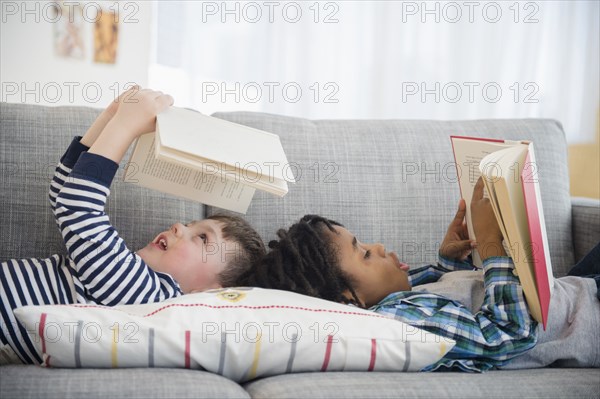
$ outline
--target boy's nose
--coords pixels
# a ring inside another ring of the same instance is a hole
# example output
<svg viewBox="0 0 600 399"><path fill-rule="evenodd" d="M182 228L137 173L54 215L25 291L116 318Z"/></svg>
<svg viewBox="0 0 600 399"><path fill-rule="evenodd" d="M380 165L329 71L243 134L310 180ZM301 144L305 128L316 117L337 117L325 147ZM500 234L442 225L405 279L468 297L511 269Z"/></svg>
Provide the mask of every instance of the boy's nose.
<svg viewBox="0 0 600 399"><path fill-rule="evenodd" d="M172 225L171 230L174 234L176 237L180 237L183 233L184 227L184 225L178 222Z"/></svg>
<svg viewBox="0 0 600 399"><path fill-rule="evenodd" d="M373 251L379 255L381 256L385 256L385 254L386 254L384 245L381 243L376 243L372 245L372 251Z"/></svg>

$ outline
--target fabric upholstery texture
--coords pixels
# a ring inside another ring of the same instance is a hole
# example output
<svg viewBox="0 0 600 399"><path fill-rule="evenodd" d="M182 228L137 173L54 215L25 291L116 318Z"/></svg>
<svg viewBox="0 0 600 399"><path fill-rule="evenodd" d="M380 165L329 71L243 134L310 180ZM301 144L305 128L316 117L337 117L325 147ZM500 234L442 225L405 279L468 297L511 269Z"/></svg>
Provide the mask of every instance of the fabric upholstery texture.
<svg viewBox="0 0 600 399"><path fill-rule="evenodd" d="M307 213L321 214L342 223L365 242L382 242L387 248L397 250L400 259L412 266L435 262L439 245L454 214L460 197L449 135L459 135L534 141L553 268L557 277L564 275L574 263L571 236L571 206L568 179L566 140L560 124L553 120L536 119L453 121L402 120L309 120L269 114L245 112L215 113L214 116L278 134L298 183L290 184L290 192L282 199L257 191L246 216L267 241L274 238L276 227L288 226ZM211 214L220 210L209 207L206 213ZM463 173L467 173L467 167L460 167Z"/></svg>
<svg viewBox="0 0 600 399"><path fill-rule="evenodd" d="M572 200L572 210L573 240L575 261L579 261L584 256L600 241L600 201L588 198L574 197Z"/></svg>
<svg viewBox="0 0 600 399"><path fill-rule="evenodd" d="M593 369L542 369L490 372L481 374L461 373L382 373L308 373L277 376L246 383L244 387L253 398L332 398L344 399L374 397L381 399L402 397L411 398L455 398L459 399L476 398L543 398L597 398L600 387L600 371Z"/></svg>
<svg viewBox="0 0 600 399"><path fill-rule="evenodd" d="M23 399L54 398L68 399L121 398L127 399L136 398L171 398L175 399L186 398L250 398L244 389L234 382L218 375L204 371L161 368L103 369L56 369L34 366L12 365L0 367L0 397L8 399Z"/></svg>

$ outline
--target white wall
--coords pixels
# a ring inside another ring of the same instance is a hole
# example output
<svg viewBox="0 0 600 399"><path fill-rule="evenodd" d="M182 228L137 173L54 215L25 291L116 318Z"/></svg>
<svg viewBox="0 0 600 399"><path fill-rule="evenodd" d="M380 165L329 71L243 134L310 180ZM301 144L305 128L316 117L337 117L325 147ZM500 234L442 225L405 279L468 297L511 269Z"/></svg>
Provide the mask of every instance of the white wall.
<svg viewBox="0 0 600 399"><path fill-rule="evenodd" d="M0 101L52 105L85 105L93 107L105 107L128 82L135 82L145 87L148 81L148 69L151 48L152 16L152 2L82 1L74 1L86 10L88 17L83 23L84 58L80 59L63 58L56 55L54 51L54 24L62 18L69 19L67 12L56 18L51 12L50 6L53 2L0 1L0 82ZM96 7L117 10L120 18L116 64L102 64L93 61L94 44L93 40L94 22L96 15Z"/></svg>

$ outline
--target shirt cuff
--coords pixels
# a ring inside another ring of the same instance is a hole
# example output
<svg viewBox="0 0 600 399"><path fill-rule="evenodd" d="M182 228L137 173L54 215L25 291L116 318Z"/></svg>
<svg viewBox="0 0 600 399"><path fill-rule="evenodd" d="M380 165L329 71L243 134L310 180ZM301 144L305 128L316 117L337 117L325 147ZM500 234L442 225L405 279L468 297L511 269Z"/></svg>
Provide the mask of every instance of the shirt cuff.
<svg viewBox="0 0 600 399"><path fill-rule="evenodd" d="M491 284L520 284L513 261L510 257L504 256L498 256L496 257L489 257L483 262L484 276L484 284L487 286Z"/></svg>
<svg viewBox="0 0 600 399"><path fill-rule="evenodd" d="M63 155L60 161L65 167L72 168L76 163L78 159L81 154L90 148L79 142L83 136L75 136L72 141L65 153Z"/></svg>
<svg viewBox="0 0 600 399"><path fill-rule="evenodd" d="M445 257L438 253L438 263L444 267L450 270L473 270L474 268L472 261L471 254L467 259L462 261L455 259L450 259Z"/></svg>
<svg viewBox="0 0 600 399"><path fill-rule="evenodd" d="M85 152L80 155L69 176L71 176L88 180L104 185L106 188L110 188L110 186L118 169L118 164L111 160L103 156L93 153Z"/></svg>

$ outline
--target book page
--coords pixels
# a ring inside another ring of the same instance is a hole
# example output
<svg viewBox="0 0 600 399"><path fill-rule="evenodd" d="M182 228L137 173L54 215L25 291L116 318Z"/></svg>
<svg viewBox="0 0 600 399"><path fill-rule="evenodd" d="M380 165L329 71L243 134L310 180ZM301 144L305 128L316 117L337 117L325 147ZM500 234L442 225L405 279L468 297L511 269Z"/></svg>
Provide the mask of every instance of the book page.
<svg viewBox="0 0 600 399"><path fill-rule="evenodd" d="M479 167L481 160L486 156L501 149L513 146L515 142L509 141L496 141L478 138L458 136L451 136L451 139L453 148L461 197L465 199L466 205L466 220L469 238L476 240L473 228L470 207L472 197L475 185L481 174ZM473 252L473 262L475 266L482 267L482 262L478 253L475 249ZM484 193L484 197L488 197L489 193Z"/></svg>
<svg viewBox="0 0 600 399"><path fill-rule="evenodd" d="M487 194L489 199L497 221L503 237L505 241L503 244L505 251L509 253L510 242L510 238L507 233L505 223L503 219L502 213L498 207L498 201L496 191L494 186L494 182L485 177L483 180Z"/></svg>
<svg viewBox="0 0 600 399"><path fill-rule="evenodd" d="M192 110L175 107L171 107L157 116L157 133L159 137L157 149L157 158L167 159L195 166L207 163L213 168L227 167L223 175L227 177L244 172L244 176L239 177L245 184L281 195L287 194L287 182L294 182L294 177L291 171L284 151L278 136L274 134L199 113Z"/></svg>
<svg viewBox="0 0 600 399"><path fill-rule="evenodd" d="M140 136L137 141L130 160L124 174L124 181L202 203L241 213L245 213L253 197L255 190L248 186L225 179L217 174L208 174L154 158L155 136L154 132Z"/></svg>
<svg viewBox="0 0 600 399"><path fill-rule="evenodd" d="M247 165L246 169L239 168L230 166L224 163L219 163L196 157L164 147L157 148L156 158L167 162L179 164L184 167L203 171L209 174L217 174L223 178L237 183L241 183L279 196L284 196L288 191L288 186L285 180L280 179L260 173L262 169L257 165ZM292 176L292 172L288 168L288 173Z"/></svg>

